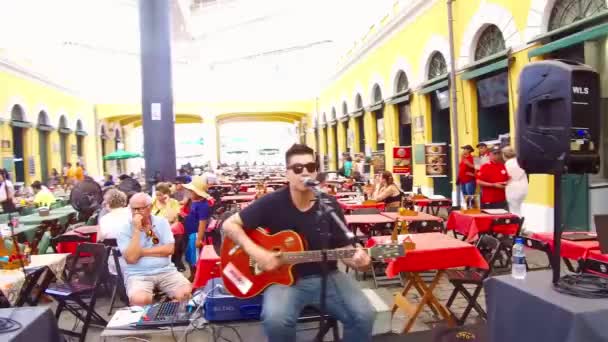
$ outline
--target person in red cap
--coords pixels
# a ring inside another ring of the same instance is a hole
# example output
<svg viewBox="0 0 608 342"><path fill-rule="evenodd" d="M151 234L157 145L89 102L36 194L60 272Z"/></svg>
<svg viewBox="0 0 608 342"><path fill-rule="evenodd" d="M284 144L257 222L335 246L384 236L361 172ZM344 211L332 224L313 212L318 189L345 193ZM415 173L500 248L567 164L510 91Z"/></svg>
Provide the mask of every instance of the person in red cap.
<svg viewBox="0 0 608 342"><path fill-rule="evenodd" d="M481 209L503 209L507 210L508 206L506 200L505 188L508 180L508 175L501 156L501 149L497 146L491 149L490 157L490 161L482 165L477 175L478 184L481 186Z"/></svg>
<svg viewBox="0 0 608 342"><path fill-rule="evenodd" d="M461 186L461 191L466 200L467 196L471 196L475 194L476 187L475 176L475 168L472 153L474 150L471 145L462 146L462 154L459 165L458 174L458 182Z"/></svg>

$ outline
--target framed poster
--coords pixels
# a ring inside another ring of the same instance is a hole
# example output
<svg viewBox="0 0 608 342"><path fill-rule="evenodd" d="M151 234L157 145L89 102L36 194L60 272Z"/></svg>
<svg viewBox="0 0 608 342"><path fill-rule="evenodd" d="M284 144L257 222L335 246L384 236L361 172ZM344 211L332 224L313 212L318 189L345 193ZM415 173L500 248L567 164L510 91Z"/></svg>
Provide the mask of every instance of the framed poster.
<svg viewBox="0 0 608 342"><path fill-rule="evenodd" d="M350 126L347 130L347 147L352 151L354 143L354 131Z"/></svg>
<svg viewBox="0 0 608 342"><path fill-rule="evenodd" d="M35 176L36 172L36 170L35 165L36 165L34 157L30 156L29 158L28 156L28 174L31 176Z"/></svg>
<svg viewBox="0 0 608 342"><path fill-rule="evenodd" d="M448 156L448 143L433 143L431 144L425 144L425 163L426 175L429 177L447 177L449 171L448 167L449 163Z"/></svg>
<svg viewBox="0 0 608 342"><path fill-rule="evenodd" d="M411 174L412 156L412 146L399 146L393 148L393 174L403 174L407 175Z"/></svg>
<svg viewBox="0 0 608 342"><path fill-rule="evenodd" d="M374 169L374 173L377 173L385 171L385 155L384 151L376 151L371 153L371 163Z"/></svg>

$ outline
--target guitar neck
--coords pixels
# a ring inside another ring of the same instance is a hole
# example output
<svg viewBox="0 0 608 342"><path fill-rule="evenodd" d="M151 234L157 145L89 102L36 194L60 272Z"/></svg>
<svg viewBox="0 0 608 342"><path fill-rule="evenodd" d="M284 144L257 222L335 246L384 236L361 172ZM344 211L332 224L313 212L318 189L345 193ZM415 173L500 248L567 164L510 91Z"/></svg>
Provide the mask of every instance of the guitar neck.
<svg viewBox="0 0 608 342"><path fill-rule="evenodd" d="M282 254L283 261L289 264L294 264L314 262L321 262L323 259L323 255L321 250L312 250L314 251L291 252L287 252ZM344 258L348 258L352 257L355 253L357 249L333 249L331 250L327 250L327 259L332 261Z"/></svg>

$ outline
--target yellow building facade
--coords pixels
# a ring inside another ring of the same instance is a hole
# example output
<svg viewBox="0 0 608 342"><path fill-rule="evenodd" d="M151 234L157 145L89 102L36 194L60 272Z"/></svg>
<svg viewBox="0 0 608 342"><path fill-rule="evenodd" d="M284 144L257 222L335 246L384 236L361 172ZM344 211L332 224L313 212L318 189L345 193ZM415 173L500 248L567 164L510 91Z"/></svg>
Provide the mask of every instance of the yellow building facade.
<svg viewBox="0 0 608 342"><path fill-rule="evenodd" d="M18 67L0 62L0 125L0 151L1 167L9 171L13 180L27 184L37 180L46 180L54 168L60 175L66 162L74 163L81 161L89 173L97 175L100 171L100 155L94 140L97 135L94 105L84 100L79 96L28 71Z"/></svg>
<svg viewBox="0 0 608 342"><path fill-rule="evenodd" d="M607 8L605 1L583 0L458 0L451 2L453 17L448 21L448 1L404 1L396 3L392 12L375 25L343 58L334 75L320 94L316 111L308 123L307 143L317 146L322 159L328 160L327 169L336 171L343 163L335 154L365 152L369 158L370 153L385 151L385 170L393 170L393 146L411 146L413 157L413 186L426 194L441 194L455 199L457 167L453 154L463 145L514 143L519 74L524 66L537 60L556 58L574 59L594 67L606 82L605 61ZM547 175L531 175L528 195L524 205L526 228L535 231L552 231L553 188L552 177ZM587 230L590 226L590 214L608 212L608 208L599 207L595 204L593 186L594 181L602 183L607 173L603 164L601 175L565 181L571 188L581 184L585 191L567 190L565 202L568 208L576 212L569 221L569 228ZM445 143L450 144L449 169L447 177L428 177L425 163L424 144ZM333 124L329 119L332 112L338 112L337 123L349 122L349 132L339 128L338 147L334 147L335 140L327 132ZM453 23L453 50L457 81L452 85L449 78L451 50L449 32L449 22ZM451 87L455 87L457 116L455 123L452 116L454 109ZM348 147L339 141L355 140ZM602 98L606 98L606 87L602 87ZM602 128L602 136L608 135L608 129ZM600 150L605 161L606 148ZM607 107L603 107L600 115L604 116ZM363 110L363 120L356 119Z"/></svg>

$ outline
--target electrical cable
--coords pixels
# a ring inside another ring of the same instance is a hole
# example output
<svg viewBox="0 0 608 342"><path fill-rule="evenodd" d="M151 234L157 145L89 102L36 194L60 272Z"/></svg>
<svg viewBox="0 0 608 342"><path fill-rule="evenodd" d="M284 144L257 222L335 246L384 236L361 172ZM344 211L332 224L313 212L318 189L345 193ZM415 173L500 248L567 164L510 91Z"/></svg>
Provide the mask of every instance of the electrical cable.
<svg viewBox="0 0 608 342"><path fill-rule="evenodd" d="M591 274L575 274L573 275L567 275L562 277L554 287L558 292L582 298L595 299L608 298L608 280L599 276Z"/></svg>
<svg viewBox="0 0 608 342"><path fill-rule="evenodd" d="M218 288L222 287L222 284L216 284L209 292L205 293L203 291L203 297L200 303L197 304L192 298L192 300L197 307L194 311L194 313L200 312L199 311L206 301L209 295L210 295ZM188 326L186 328L180 339L175 342L181 342L189 333L190 328L194 326L194 322L197 320L192 320ZM172 333L173 335L173 331L172 329ZM201 317L202 319L202 314Z"/></svg>

